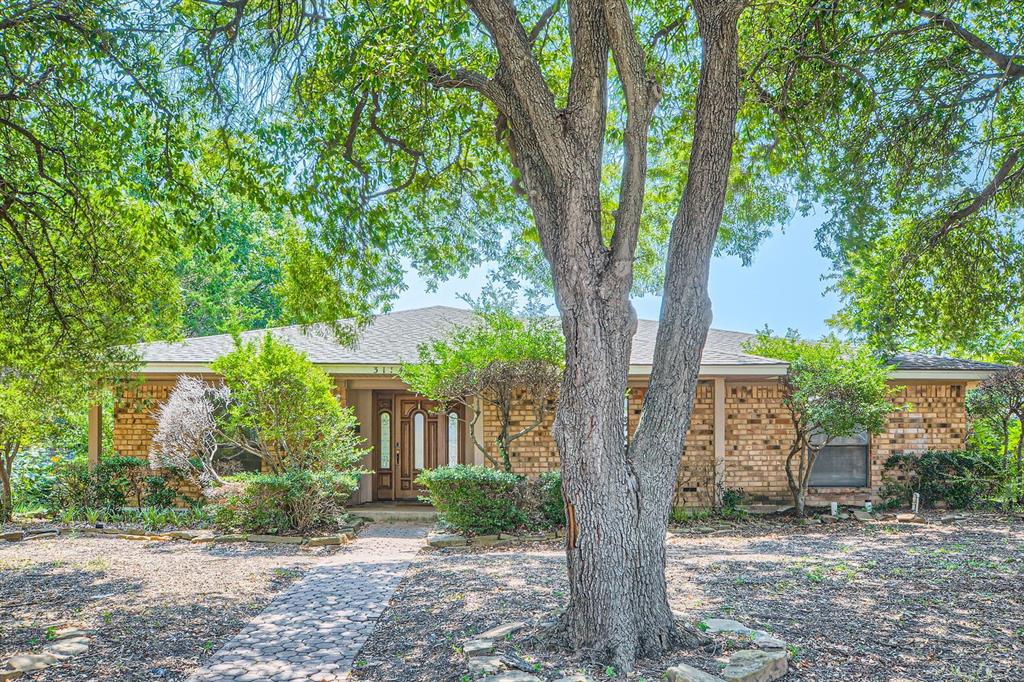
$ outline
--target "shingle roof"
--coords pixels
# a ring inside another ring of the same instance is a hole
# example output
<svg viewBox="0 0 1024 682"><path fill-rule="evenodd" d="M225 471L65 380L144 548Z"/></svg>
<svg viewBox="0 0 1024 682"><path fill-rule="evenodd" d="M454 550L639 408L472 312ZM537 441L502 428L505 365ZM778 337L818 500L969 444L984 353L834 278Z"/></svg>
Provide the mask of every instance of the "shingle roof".
<svg viewBox="0 0 1024 682"><path fill-rule="evenodd" d="M1006 366L994 363L956 358L913 352L906 352L890 356L889 362L903 370L948 370L983 371L998 371L1006 368Z"/></svg>
<svg viewBox="0 0 1024 682"><path fill-rule="evenodd" d="M245 332L241 335L244 340L258 339L267 331L301 351L314 363L334 365L393 365L416 359L418 345L444 336L456 327L471 324L475 318L471 310L442 306L433 306L380 315L358 332L355 342L350 345L339 344L329 325L291 326ZM141 344L139 348L143 363L177 363L206 364L231 351L234 345L231 335L224 334L186 339L178 342ZM710 329L702 356L703 366L786 366L782 362L745 353L742 346L754 335L740 332ZM900 369L955 370L975 370L998 369L998 365L911 353L897 356ZM652 365L658 321L640 319L632 348L631 365Z"/></svg>

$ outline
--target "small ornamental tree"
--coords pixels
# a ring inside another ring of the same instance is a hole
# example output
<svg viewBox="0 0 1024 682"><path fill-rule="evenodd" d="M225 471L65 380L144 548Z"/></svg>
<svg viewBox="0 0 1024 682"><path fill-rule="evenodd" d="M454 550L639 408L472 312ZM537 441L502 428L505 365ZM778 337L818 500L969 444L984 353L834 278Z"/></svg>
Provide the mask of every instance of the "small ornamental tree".
<svg viewBox="0 0 1024 682"><path fill-rule="evenodd" d="M223 483L213 463L218 449L218 427L216 419L216 403L224 403L226 387L214 387L195 377L185 375L180 377L167 399L155 412L157 427L152 439L152 449L150 453L150 464L154 469L167 467L185 471L205 485Z"/></svg>
<svg viewBox="0 0 1024 682"><path fill-rule="evenodd" d="M884 427L886 416L895 409L891 399L896 389L888 386L889 369L883 361L867 348L844 343L834 337L828 337L816 343L802 339L792 330L783 337L776 337L765 329L748 348L749 352L785 361L790 365L783 380L783 402L791 416L793 431L791 443L785 466L789 488L798 514L804 516L808 484L815 462L821 450L836 438L851 436L863 431L876 435Z"/></svg>
<svg viewBox="0 0 1024 682"><path fill-rule="evenodd" d="M511 444L540 426L549 414L558 393L564 359L564 342L556 320L537 316L517 317L507 310L490 309L477 312L477 324L459 328L446 338L420 346L418 362L404 364L399 374L412 390L446 406L464 405L469 415L469 432L475 445L491 463L511 473ZM499 432L493 448L479 440L473 428L483 412L480 404L492 406L497 414ZM524 406L532 417L525 423L512 425L513 411Z"/></svg>
<svg viewBox="0 0 1024 682"><path fill-rule="evenodd" d="M212 482L220 481L213 464L218 445L230 445L259 457L271 474L282 474L289 471L331 472L353 472L364 453L355 430L356 421L352 410L341 406L334 394L331 378L312 364L303 354L276 340L268 333L260 343L239 342L234 351L216 360L210 368L223 376L223 385L209 387L197 379L182 378L158 413L158 424L151 461L154 465L196 469L193 460L199 459L202 476Z"/></svg>
<svg viewBox="0 0 1024 682"><path fill-rule="evenodd" d="M1014 366L994 374L983 382L977 389L969 394L968 404L972 416L990 421L995 423L1002 439L1002 451L1004 467L1009 470L1011 425L1024 423L1024 367ZM1024 436L1018 435L1015 446L1017 500L1024 500Z"/></svg>

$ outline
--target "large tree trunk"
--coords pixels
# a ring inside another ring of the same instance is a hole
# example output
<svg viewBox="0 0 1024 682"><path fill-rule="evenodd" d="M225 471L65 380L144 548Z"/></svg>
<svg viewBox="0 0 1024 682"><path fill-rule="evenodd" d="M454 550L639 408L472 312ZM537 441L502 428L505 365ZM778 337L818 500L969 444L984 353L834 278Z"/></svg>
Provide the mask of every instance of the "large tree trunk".
<svg viewBox="0 0 1024 682"><path fill-rule="evenodd" d="M621 672L630 670L637 657L654 656L681 643L692 644L697 638L685 635L676 627L667 596L665 576L665 536L676 485L676 478L692 410L702 351L712 316L707 290L708 268L724 204L738 103L737 8L707 0L695 2L704 48L698 95L694 142L686 188L673 227L654 366L638 431L628 447L623 438L626 417L623 402L627 384L631 340L637 323L625 289L610 298L601 296L608 289L600 279L588 285L584 276L579 289L567 283L559 263L552 263L567 345L566 373L560 398L555 433L561 456L569 529L566 536L571 598L562 621L577 648L596 652Z"/></svg>
<svg viewBox="0 0 1024 682"><path fill-rule="evenodd" d="M520 175L552 275L566 341L566 365L553 432L560 453L569 527L566 540L570 599L559 626L572 647L612 664L620 673L631 670L637 657L658 654L681 641L666 596L664 543L679 464L694 398L701 354L711 317L707 286L709 264L724 205L738 104L737 23L742 4L736 0L694 0L703 53L687 182L673 225L654 365L641 419L632 443L626 445L624 404L635 315L629 300L647 167L647 134L661 90L646 69L646 58L624 0L570 1L567 6L573 61L565 109L559 109L533 53L531 41L511 0L466 0L470 8L486 27L500 58L493 79L463 74L436 77L442 87L472 87L487 96L499 111L499 132L507 128L510 156ZM622 178L611 244L603 242L601 195L607 115L609 53L613 57L627 107Z"/></svg>

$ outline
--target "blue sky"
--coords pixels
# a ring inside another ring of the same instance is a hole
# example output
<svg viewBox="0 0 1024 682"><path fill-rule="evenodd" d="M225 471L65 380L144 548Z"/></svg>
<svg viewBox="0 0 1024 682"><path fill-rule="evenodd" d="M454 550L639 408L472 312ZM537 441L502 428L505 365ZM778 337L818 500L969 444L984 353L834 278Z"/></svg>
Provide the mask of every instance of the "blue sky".
<svg viewBox="0 0 1024 682"><path fill-rule="evenodd" d="M787 226L785 232L777 233L761 245L751 266L743 267L737 257L714 258L711 267L710 292L714 314L713 327L741 331L755 331L766 324L777 332L796 327L804 336L815 337L827 332L826 320L838 309L838 301L834 294L823 295L827 283L820 279L828 270L828 263L814 248L814 231L821 219L812 215L807 218L797 218ZM436 292L426 293L422 280L412 271L406 277L408 288L395 302L395 309L399 310L439 304L466 307L458 295L463 294L477 295L485 279L485 272L480 269L465 279L453 280L441 285ZM649 296L633 300L640 318L657 319L660 307L660 297Z"/></svg>

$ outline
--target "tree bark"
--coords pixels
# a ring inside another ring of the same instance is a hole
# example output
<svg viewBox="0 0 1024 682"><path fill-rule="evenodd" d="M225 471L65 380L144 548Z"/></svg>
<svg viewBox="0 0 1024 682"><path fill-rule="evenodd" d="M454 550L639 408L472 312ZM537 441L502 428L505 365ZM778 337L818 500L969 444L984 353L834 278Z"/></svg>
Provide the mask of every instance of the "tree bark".
<svg viewBox="0 0 1024 682"><path fill-rule="evenodd" d="M11 480L13 469L13 464L17 451L16 447L12 446L5 449L0 456L0 523L5 523L10 521L13 516L13 497Z"/></svg>
<svg viewBox="0 0 1024 682"><path fill-rule="evenodd" d="M556 437L562 458L564 491L573 524L566 536L571 600L562 619L577 649L595 651L621 672L630 670L636 657L653 656L682 643L695 642L676 627L666 593L664 541L695 393L702 350L712 315L706 284L711 255L724 204L738 104L737 23L738 7L719 2L697 1L695 5L703 46L693 146L687 184L673 225L653 371L636 435L628 447L623 444L624 413L622 402L626 387L631 341L637 323L625 289L616 297L601 299L598 291L565 287L558 298L567 340L567 370L556 421Z"/></svg>
<svg viewBox="0 0 1024 682"><path fill-rule="evenodd" d="M742 5L734 0L693 0L703 51L687 182L672 226L664 295L652 374L640 423L631 444L624 443L625 413L623 409L636 316L629 299L647 168L647 135L661 89L646 71L646 59L624 0L578 0L567 3L573 61L565 109L559 109L531 50L532 44L510 0L466 0L485 27L499 55L494 77L459 80L458 86L474 89L490 99L508 128L510 157L519 173L551 272L566 343L566 364L554 425L554 437L560 454L568 524L566 544L570 597L557 629L574 649L611 664L620 673L631 671L638 656L654 656L683 641L667 601L664 542L678 470L693 403L702 350L711 318L707 284L710 258L724 206L739 99L737 22ZM623 169L612 243L605 245L601 221L601 188L607 115L609 53L614 60L626 104Z"/></svg>

